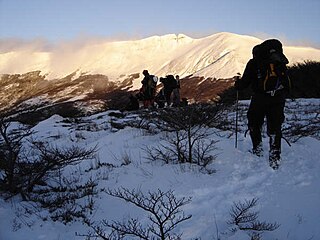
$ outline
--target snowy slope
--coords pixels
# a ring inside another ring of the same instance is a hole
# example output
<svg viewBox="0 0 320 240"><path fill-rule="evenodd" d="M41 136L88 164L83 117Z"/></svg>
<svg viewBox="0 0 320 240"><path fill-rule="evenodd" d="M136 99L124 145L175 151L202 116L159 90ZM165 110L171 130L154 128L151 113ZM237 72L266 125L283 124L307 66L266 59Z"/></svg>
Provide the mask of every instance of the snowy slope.
<svg viewBox="0 0 320 240"><path fill-rule="evenodd" d="M219 141L217 144L218 150L212 154L218 154L217 158L210 167L217 171L210 175L199 172L198 168L185 165L167 165L146 161L144 146L157 146L162 142L163 133L152 135L146 134L143 130L128 127L119 131L110 126L114 119L105 112L84 119L88 127L95 130L80 130L78 125L67 124L62 117L55 115L34 127L39 139L49 139L52 143L62 146L70 145L75 143L81 146L93 146L98 145L98 158L101 163L110 163L118 166L111 171L103 168L98 169L93 172L85 173L86 163L75 167L82 174L82 178L94 178L103 177L99 182L99 187L110 188L124 187L130 189L140 189L144 192L160 189L164 191L172 189L178 197L192 197L191 203L182 208L188 214L193 214L191 219L178 226L177 231L182 234L182 240L200 238L206 240L218 239L225 240L245 240L250 239L246 234L240 231L233 233L229 232L230 226L226 223L229 219L229 211L234 202L242 201L246 199L259 198L256 210L260 212L259 217L262 221L282 224L276 231L263 233L263 239L286 239L295 240L320 239L320 174L320 155L319 151L320 141L311 137L303 138L289 146L283 143L282 163L280 169L274 172L268 165L267 156L259 157L254 156L247 151L252 147L249 138L244 138L243 133L239 135L239 149L234 149L234 136L230 137L230 132L223 132L216 136L214 128L211 138ZM33 225L29 228L22 224L19 229L20 218L15 217L14 210L20 206L16 201L10 202L0 201L0 240L7 240L75 240L85 238L75 236L75 232L82 234L87 233L87 228L78 222L66 226L50 220L42 222L35 216L24 220ZM97 208L92 217L96 222L103 219L112 220L121 220L129 216L138 216L142 223L146 220L146 215L124 201L118 200L101 193L100 198L96 199ZM305 108L301 109L301 113L305 112L307 106L316 106L320 104L318 99L312 100L299 100ZM295 105L288 103L291 112L286 112L286 117L290 119L297 113L293 111ZM124 155L130 156L131 164L120 167ZM268 141L265 136L263 140L265 149L267 149ZM312 118L319 117L316 112L308 116ZM138 115L130 115L130 119L136 119ZM13 232L13 224L18 230ZM244 122L240 128L245 129ZM248 101L241 104L246 106ZM246 112L241 112L244 117ZM90 165L95 166L94 161Z"/></svg>
<svg viewBox="0 0 320 240"><path fill-rule="evenodd" d="M242 73L246 63L251 56L251 50L253 46L262 42L263 40L253 37L222 32L204 38L194 39L182 34L172 34L161 36L155 36L144 39L132 41L126 41L98 42L79 45L72 43L64 43L47 52L41 52L29 49L22 49L0 54L0 74L24 73L30 71L40 70L44 74L48 74L48 79L57 78L61 78L75 72L89 74L104 74L114 81L118 80L121 75L127 75L135 73L141 73L143 69L148 69L152 73L161 76L168 74L179 74L183 77L193 74L199 76L221 78L226 78L233 77L238 72ZM320 50L312 48L294 47L286 46L284 50L291 63L307 60L320 60Z"/></svg>

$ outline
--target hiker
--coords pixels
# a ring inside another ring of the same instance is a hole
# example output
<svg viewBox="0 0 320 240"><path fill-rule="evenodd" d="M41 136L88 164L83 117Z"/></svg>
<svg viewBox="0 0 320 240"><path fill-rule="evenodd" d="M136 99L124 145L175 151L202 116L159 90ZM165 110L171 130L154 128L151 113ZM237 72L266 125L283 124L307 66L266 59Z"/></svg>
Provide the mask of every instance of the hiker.
<svg viewBox="0 0 320 240"><path fill-rule="evenodd" d="M164 92L164 88L162 88L156 96L155 99L156 104L157 102L158 108L163 108L165 106L166 100Z"/></svg>
<svg viewBox="0 0 320 240"><path fill-rule="evenodd" d="M176 107L180 106L180 80L179 75L176 75L175 77L176 83L175 88L173 90L173 105L171 106Z"/></svg>
<svg viewBox="0 0 320 240"><path fill-rule="evenodd" d="M171 106L171 95L174 88L175 90L176 86L176 81L173 75L168 75L164 78L160 77L160 82L162 82L164 90L164 92L166 100L166 104L168 107Z"/></svg>
<svg viewBox="0 0 320 240"><path fill-rule="evenodd" d="M142 81L141 80L142 86L142 87L140 90L143 96L143 102L144 108L154 107L154 101L156 90L157 80L158 80L156 76L152 75L149 74L148 70L144 70L143 73L144 77Z"/></svg>
<svg viewBox="0 0 320 240"><path fill-rule="evenodd" d="M266 117L267 123L267 133L269 137L269 163L272 168L277 169L280 163L281 145L281 140L282 136L281 127L284 120L284 111L286 91L290 88L291 84L287 74L286 64L288 64L288 60L283 53L282 45L280 41L275 39L271 39L265 41L259 45L255 46L252 51L253 58L249 60L244 71L242 78L238 77L234 87L238 90L243 90L249 86L253 89L253 94L247 114L248 122L248 128L253 146L252 153L258 156L262 156L263 154L261 131L265 116Z"/></svg>

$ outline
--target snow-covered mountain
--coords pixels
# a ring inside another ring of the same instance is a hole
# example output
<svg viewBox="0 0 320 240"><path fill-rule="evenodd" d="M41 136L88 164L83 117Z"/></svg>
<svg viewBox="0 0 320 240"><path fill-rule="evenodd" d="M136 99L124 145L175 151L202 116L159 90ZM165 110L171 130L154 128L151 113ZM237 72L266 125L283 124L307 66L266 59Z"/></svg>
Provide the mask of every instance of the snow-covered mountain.
<svg viewBox="0 0 320 240"><path fill-rule="evenodd" d="M34 97L47 96L52 101L59 101L87 96L91 93L96 93L98 89L126 89L135 90L141 87L141 73L144 69L148 69L150 73L160 76L164 76L168 74L178 74L183 78L191 76L197 81L208 79L228 79L243 71L246 63L251 56L251 50L253 46L264 41L254 37L222 32L201 39L194 39L182 34L172 34L161 36L155 36L144 39L132 41L97 41L84 44L69 43L59 44L49 50L38 50L34 47L23 47L7 50L2 49L0 56L0 72L2 76L0 82L2 88L7 91L0 96L0 107L24 101ZM320 49L304 47L284 46L284 51L291 64L308 60L320 60ZM11 75L14 74L25 74L29 72L34 72L33 74L23 75Z"/></svg>
<svg viewBox="0 0 320 240"><path fill-rule="evenodd" d="M34 71L41 71L42 74L48 74L48 79L64 77L75 72L90 74L101 74L106 75L111 79L116 80L121 76L135 73L139 73L144 69L148 69L156 75L179 74L183 77L193 74L206 77L227 78L234 76L238 72L242 72L246 63L251 56L251 50L253 46L262 42L263 40L253 37L222 32L207 37L198 39L194 39L182 34L172 34L161 36L155 36L144 39L132 41L119 41L103 42L83 44L78 47L71 43L58 45L50 51L39 51L25 48L0 54L0 74L24 73ZM320 59L320 50L312 48L285 46L284 51L291 63L306 60L316 60Z"/></svg>

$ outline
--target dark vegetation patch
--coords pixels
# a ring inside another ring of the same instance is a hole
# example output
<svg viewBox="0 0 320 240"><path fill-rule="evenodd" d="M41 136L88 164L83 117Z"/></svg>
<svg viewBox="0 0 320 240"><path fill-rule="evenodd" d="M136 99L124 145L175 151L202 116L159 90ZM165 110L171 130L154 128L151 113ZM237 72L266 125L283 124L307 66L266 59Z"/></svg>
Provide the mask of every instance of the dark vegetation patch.
<svg viewBox="0 0 320 240"><path fill-rule="evenodd" d="M133 81L141 77L139 73L132 74L126 77L122 76L123 80L120 84L109 80L107 76L99 74L91 75L83 75L76 77L75 73L60 79L48 81L39 71L24 74L3 75L0 82L0 87L5 90L0 92L0 111L18 115L17 120L32 125L55 114L58 114L64 117L77 117L99 111L104 111L108 109L119 110L126 110L130 102L129 97L138 93L139 90L131 91ZM221 79L187 76L181 80L181 98L186 98L191 103L205 103L219 101L225 104L232 104L236 99L236 92L233 86L234 82L234 78L226 79ZM305 62L296 64L290 67L288 71L292 84L292 88L287 98L320 98L320 62L310 61ZM251 88L243 91L239 91L239 100L249 99L252 93ZM33 99L40 96L42 101L26 104L26 100ZM86 112L85 108L96 108L90 112ZM162 84L158 84L158 91L162 88ZM82 96L84 97L76 100L72 98Z"/></svg>

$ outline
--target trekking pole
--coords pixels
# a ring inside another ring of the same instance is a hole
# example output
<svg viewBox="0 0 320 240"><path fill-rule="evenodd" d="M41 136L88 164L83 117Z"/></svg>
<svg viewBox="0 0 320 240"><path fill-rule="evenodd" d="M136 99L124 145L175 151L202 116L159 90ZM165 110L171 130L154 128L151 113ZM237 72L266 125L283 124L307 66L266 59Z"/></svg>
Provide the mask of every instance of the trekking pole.
<svg viewBox="0 0 320 240"><path fill-rule="evenodd" d="M238 89L236 92L236 119L235 134L235 148L237 148L238 136Z"/></svg>

